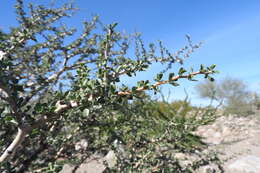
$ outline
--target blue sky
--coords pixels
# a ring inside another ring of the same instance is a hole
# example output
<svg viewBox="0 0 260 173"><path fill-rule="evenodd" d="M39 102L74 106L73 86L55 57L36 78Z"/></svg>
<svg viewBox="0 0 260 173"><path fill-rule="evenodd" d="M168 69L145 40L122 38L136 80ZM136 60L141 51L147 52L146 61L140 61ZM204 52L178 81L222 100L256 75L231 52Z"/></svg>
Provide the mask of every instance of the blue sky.
<svg viewBox="0 0 260 173"><path fill-rule="evenodd" d="M98 14L103 23L119 22L118 30L125 30L129 33L137 31L142 33L142 38L147 42L153 42L161 39L169 49L174 51L186 44L185 34L189 34L194 42L204 41L203 46L199 49L185 62L187 66L192 66L196 69L201 64L216 64L218 69L221 73L215 76L217 80L226 76L237 77L243 80L248 84L250 88L260 92L260 83L259 79L260 75L260 12L260 0L138 0L109 0L97 0L93 1L85 0L74 0L80 9L69 24L77 28L85 18L90 19L91 16ZM172 94L171 98L178 99L184 98L184 88L187 90L193 104L201 104L203 101L199 99L194 90L196 83L192 82L181 81L181 87L172 88ZM15 24L15 17L13 9L14 1L4 0L1 4L0 18L1 22L0 27L4 29ZM151 72L157 71L157 67L153 67L148 73L141 73L138 79L152 78ZM46 0L34 0L30 2L38 3L43 2L51 2ZM58 3L67 2L64 0L59 0ZM163 91L168 91L169 87L165 87ZM126 84L130 80L125 80Z"/></svg>

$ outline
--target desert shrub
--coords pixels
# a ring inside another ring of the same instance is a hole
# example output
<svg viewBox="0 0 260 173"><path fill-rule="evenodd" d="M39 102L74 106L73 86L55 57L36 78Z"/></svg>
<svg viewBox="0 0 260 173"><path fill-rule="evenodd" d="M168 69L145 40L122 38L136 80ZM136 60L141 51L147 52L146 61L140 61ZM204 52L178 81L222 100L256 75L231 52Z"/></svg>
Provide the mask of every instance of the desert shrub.
<svg viewBox="0 0 260 173"><path fill-rule="evenodd" d="M253 97L252 101L252 105L253 105L255 110L259 111L260 109L260 95L258 93L254 92L253 91L252 97Z"/></svg>
<svg viewBox="0 0 260 173"><path fill-rule="evenodd" d="M157 157L155 151L157 144L153 143L151 148L146 142L154 138L164 137L160 144L177 146L181 149L190 151L194 150L185 143L197 138L184 130L182 134L174 132L175 126L174 121L156 120L149 115L153 114L148 111L141 113L142 109L148 110L141 106L141 110L131 103L133 99L145 97L144 92L148 90L156 93L162 84L178 85L180 79L187 79L193 81L198 74L212 80L212 74L216 73L214 64L208 67L201 66L197 71L187 70L182 66L184 61L195 49L199 48L201 44L194 44L187 35L188 44L175 53L171 53L162 43L145 45L139 34L126 35L116 30L117 23L106 25L102 24L97 17L83 23L83 30L76 34L76 30L61 23L63 18L72 16L76 9L72 4L65 4L59 7L29 4L24 8L24 0L16 0L15 8L18 24L7 32L0 31L0 118L0 153L0 172L58 172L61 164L67 161L79 164L86 158L95 153L106 153L109 149L120 150L113 144L119 141L129 145L128 150L137 149L141 146L140 153L152 153L151 157L139 166L143 167L154 166L161 161L165 164L160 166L160 170L166 170L171 161L164 163L165 157ZM138 72L145 71L154 63L162 63L162 70L155 75L154 80L141 80L131 87L121 84L122 76L135 76ZM119 162L118 168L124 170L132 167L132 159L138 158L138 154L133 157L129 156L130 162ZM75 150L75 143L81 139L85 139L89 142L87 147L79 151ZM176 63L180 63L180 68L174 71L170 68ZM128 53L130 49L134 47L134 54ZM184 116L177 121L185 121ZM156 126L156 131L150 130ZM180 124L180 128L186 128Z"/></svg>
<svg viewBox="0 0 260 173"><path fill-rule="evenodd" d="M251 114L253 113L252 106L252 99L251 93L247 87L247 86L242 80L234 78L228 77L225 78L219 81L213 82L209 82L207 81L200 83L196 86L196 89L200 97L218 101L219 102L223 102L223 107L226 114L231 114L246 115Z"/></svg>
<svg viewBox="0 0 260 173"><path fill-rule="evenodd" d="M213 122L216 118L215 109L197 109L193 110L189 105L189 110L185 113L193 112L188 116L183 116L183 112L174 110L176 108L169 104L151 100L141 101L140 100L130 105L130 109L136 111L127 122L130 121L131 125L125 125L121 128L122 132L120 134L122 141L118 141L117 145L121 145L121 150L115 149L118 155L117 166L114 168L105 170L108 172L167 172L194 172L201 166L208 165L213 163L218 165L221 171L222 168L218 157L212 153L202 154L202 150L206 148L206 144L202 142L201 137L194 135L194 131L200 126ZM185 166L179 161L179 158L175 157L176 153L183 153L187 155L196 155L198 159ZM178 107L187 106L187 101L178 101ZM136 128L133 128L132 124L135 124ZM154 112L159 112L159 116Z"/></svg>
<svg viewBox="0 0 260 173"><path fill-rule="evenodd" d="M185 116L190 112L192 111L194 107L192 106L191 105L189 101L187 100L176 100L178 101L174 101L170 103L170 105L171 109L176 110L180 115Z"/></svg>
<svg viewBox="0 0 260 173"><path fill-rule="evenodd" d="M154 103L150 105L150 109L154 112L151 114L155 117L158 117L166 119L171 118L177 114L180 115L185 116L189 114L193 108L187 100L179 100L177 101L172 101L171 103L164 101L156 101L156 104ZM165 117L165 115L169 116L170 117Z"/></svg>

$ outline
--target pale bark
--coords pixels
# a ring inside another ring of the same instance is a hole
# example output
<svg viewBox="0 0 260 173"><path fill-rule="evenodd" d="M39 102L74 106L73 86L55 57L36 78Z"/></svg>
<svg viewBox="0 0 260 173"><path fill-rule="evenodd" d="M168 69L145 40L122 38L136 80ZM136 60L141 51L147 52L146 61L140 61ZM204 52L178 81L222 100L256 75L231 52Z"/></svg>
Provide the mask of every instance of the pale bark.
<svg viewBox="0 0 260 173"><path fill-rule="evenodd" d="M68 104L61 104L61 102L59 100L56 104L56 108L54 112L55 113L51 113L47 116L48 115L44 115L40 118L33 124L30 126L28 126L18 127L18 131L16 136L14 140L13 141L4 152L0 157L0 163L3 162L7 161L10 156L15 153L16 150L24 140L26 136L27 135L34 129L44 125L47 124L45 123L59 117L61 113L71 108L79 106L78 105L78 103L74 101L72 101Z"/></svg>
<svg viewBox="0 0 260 173"><path fill-rule="evenodd" d="M30 129L26 128L18 128L18 132L14 140L13 141L0 157L0 163L3 162L8 159L11 155L15 153L16 150L23 141L28 133L29 130L30 132Z"/></svg>

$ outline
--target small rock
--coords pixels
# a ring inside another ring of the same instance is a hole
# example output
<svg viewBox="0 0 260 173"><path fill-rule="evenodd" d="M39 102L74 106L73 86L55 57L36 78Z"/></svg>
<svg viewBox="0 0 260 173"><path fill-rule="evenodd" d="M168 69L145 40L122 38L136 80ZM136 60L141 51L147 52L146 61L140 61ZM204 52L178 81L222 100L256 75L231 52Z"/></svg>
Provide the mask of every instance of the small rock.
<svg viewBox="0 0 260 173"><path fill-rule="evenodd" d="M216 165L207 165L202 167L197 171L200 173L220 173L221 172Z"/></svg>
<svg viewBox="0 0 260 173"><path fill-rule="evenodd" d="M81 166L77 169L76 173L103 173L103 171L107 168L104 165L97 160L93 160L92 162L88 164L84 164L80 165Z"/></svg>
<svg viewBox="0 0 260 173"><path fill-rule="evenodd" d="M59 173L72 173L73 171L75 166L69 164L65 164L62 169Z"/></svg>
<svg viewBox="0 0 260 173"><path fill-rule="evenodd" d="M181 160L185 160L186 159L186 155L183 153L175 153L174 155L176 159Z"/></svg>
<svg viewBox="0 0 260 173"><path fill-rule="evenodd" d="M105 157L106 158L104 158L107 163L109 168L111 168L115 166L117 162L117 159L114 151L110 150L112 151L109 151Z"/></svg>
<svg viewBox="0 0 260 173"><path fill-rule="evenodd" d="M76 151L84 149L87 149L88 145L88 143L86 139L81 139L80 141L75 144L75 149Z"/></svg>
<svg viewBox="0 0 260 173"><path fill-rule="evenodd" d="M228 166L228 171L233 172L231 171L238 173L260 173L260 157L257 157L252 155L248 155L248 156L242 158L238 160L237 160Z"/></svg>

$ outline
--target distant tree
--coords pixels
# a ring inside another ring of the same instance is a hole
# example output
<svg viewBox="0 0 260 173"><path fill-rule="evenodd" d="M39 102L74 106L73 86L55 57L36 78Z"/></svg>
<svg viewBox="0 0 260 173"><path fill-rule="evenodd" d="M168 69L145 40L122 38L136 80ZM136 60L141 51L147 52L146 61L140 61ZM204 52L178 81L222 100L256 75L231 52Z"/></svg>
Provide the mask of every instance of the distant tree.
<svg viewBox="0 0 260 173"><path fill-rule="evenodd" d="M259 93L255 92L253 92L252 95L253 99L252 103L255 107L256 110L260 110L260 97Z"/></svg>
<svg viewBox="0 0 260 173"><path fill-rule="evenodd" d="M149 44L147 49L139 34L131 35L125 35L116 31L117 23L106 25L100 25L97 16L90 21L83 22L83 30L78 38L72 37L77 30L68 27L60 21L65 17L70 17L75 10L73 4L66 4L59 8L29 5L25 8L22 0L16 0L15 8L19 25L11 28L8 32L0 31L0 97L1 101L0 108L0 145L0 160L2 172L21 172L46 167L49 163L53 163L60 159L75 159L77 155L73 154L75 142L82 138L87 138L89 142L88 152L84 154L86 155L97 150L101 151L108 148L115 139L120 139L118 132L121 123L131 111L127 110L128 100L138 97L142 97L145 90L157 91L159 86L165 84L177 85L179 80L183 78L191 80L198 75L203 75L212 81L211 74L215 73L215 65L208 67L203 66L197 71L188 71L181 67L174 73L165 74L174 63L181 63L201 44L193 44L187 35L188 45L172 54L160 41L157 49L155 44ZM156 75L154 81L143 80L139 81L131 88L120 83L122 75L135 76L137 72L146 71L152 63L161 63L167 67ZM135 55L130 57L128 51L134 41Z"/></svg>
<svg viewBox="0 0 260 173"><path fill-rule="evenodd" d="M206 98L212 100L216 100L223 99L217 95L217 84L214 82L209 81L205 81L203 82L202 82L196 85L196 90L198 91L198 95L202 98Z"/></svg>
<svg viewBox="0 0 260 173"><path fill-rule="evenodd" d="M241 80L236 78L227 77L217 82L213 82L207 81L200 83L196 86L196 90L197 90L200 97L215 100L221 102L223 101L224 105L224 107L227 113L232 113L242 115L246 115L252 112L251 108L252 108L250 104L252 100L250 92L248 89L246 84Z"/></svg>

